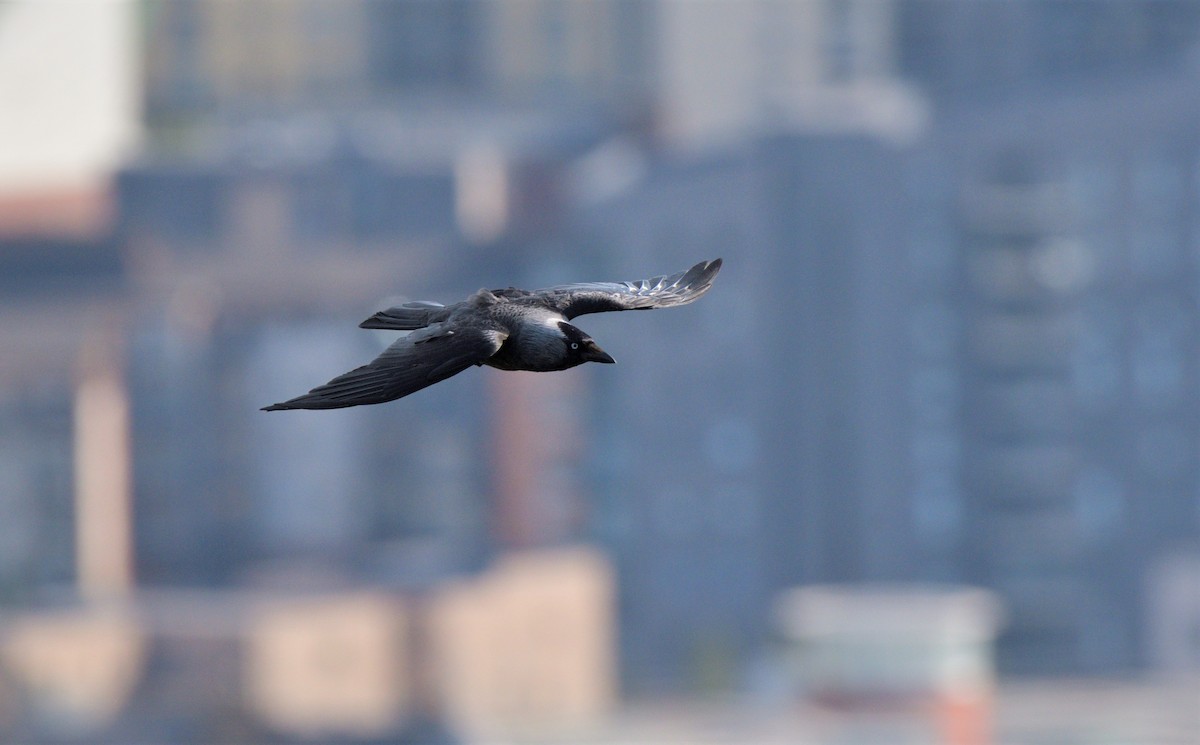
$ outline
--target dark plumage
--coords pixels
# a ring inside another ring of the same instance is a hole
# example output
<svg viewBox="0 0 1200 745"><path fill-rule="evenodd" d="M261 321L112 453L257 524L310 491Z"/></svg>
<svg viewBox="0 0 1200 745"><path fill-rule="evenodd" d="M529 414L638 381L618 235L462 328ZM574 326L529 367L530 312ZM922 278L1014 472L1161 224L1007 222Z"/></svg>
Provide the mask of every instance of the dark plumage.
<svg viewBox="0 0 1200 745"><path fill-rule="evenodd" d="M578 283L531 291L517 289L481 290L464 301L447 306L425 301L407 303L376 313L359 325L363 328L413 331L392 344L371 363L341 375L301 396L263 408L267 411L286 409L327 409L380 403L397 399L452 376L475 364L506 370L561 371L588 362L615 362L588 335L567 321L579 315L597 312L671 307L690 303L708 291L721 266L721 259L699 263L684 272L639 281Z"/></svg>

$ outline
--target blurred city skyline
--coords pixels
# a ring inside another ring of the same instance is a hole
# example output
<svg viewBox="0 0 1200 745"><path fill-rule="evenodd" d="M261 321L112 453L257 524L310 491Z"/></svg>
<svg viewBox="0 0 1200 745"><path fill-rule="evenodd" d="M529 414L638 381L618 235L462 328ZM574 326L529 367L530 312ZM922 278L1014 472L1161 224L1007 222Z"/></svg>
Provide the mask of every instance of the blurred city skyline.
<svg viewBox="0 0 1200 745"><path fill-rule="evenodd" d="M732 693L768 700L785 682L778 604L798 587L910 588L913 607L943 608L925 588L982 588L997 600L994 659L1002 684L1032 676L1195 680L1200 673L1200 161L1200 4L1167 0L952 2L948 0L444 0L305 0L181 1L102 0L0 4L0 205L0 597L15 640L0 671L0 730L16 737L213 737L214 710L240 712L221 737L415 737L429 718L465 737L539 741L631 702ZM477 288L647 278L719 256L727 263L712 292L696 305L656 313L591 315L579 322L621 364L546 376L474 370L394 404L332 412L258 412L373 357L391 338L354 325L397 299L450 302ZM937 701L942 742L980 742L974 721L992 717L991 631L974 631L933 648L974 657L980 674ZM51 683L57 633L84 648L138 707ZM321 691L321 666L342 643L352 661L384 655L395 667L354 667L347 700ZM222 610L211 634L197 636L185 618L205 603ZM312 679L286 667L293 649L312 649ZM563 630L541 658L529 628ZM236 677L244 698L197 694ZM92 617L117 599L133 613ZM852 728L842 741L877 741Z"/></svg>

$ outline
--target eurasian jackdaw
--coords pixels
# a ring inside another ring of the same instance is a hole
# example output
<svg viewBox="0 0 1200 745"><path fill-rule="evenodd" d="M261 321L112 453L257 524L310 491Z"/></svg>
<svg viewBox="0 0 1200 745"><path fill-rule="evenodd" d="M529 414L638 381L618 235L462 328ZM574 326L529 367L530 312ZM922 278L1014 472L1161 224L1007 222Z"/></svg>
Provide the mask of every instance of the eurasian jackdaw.
<svg viewBox="0 0 1200 745"><path fill-rule="evenodd" d="M684 272L637 281L577 283L530 291L513 288L478 291L466 300L448 306L426 301L409 302L377 313L361 323L360 328L412 331L393 343L372 362L337 377L299 397L262 408L267 411L287 409L327 409L381 403L397 399L457 374L471 366L486 365L504 370L561 371L588 362L614 363L614 359L569 320L579 315L596 312L663 308L691 303L708 291L721 266L721 259L701 262Z"/></svg>

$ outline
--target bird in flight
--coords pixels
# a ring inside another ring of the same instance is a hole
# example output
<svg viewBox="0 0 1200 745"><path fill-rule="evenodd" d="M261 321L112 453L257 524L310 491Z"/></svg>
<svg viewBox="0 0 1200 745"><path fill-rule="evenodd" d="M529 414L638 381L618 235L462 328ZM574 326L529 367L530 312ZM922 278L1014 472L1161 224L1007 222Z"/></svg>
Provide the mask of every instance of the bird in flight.
<svg viewBox="0 0 1200 745"><path fill-rule="evenodd" d="M637 281L576 283L532 291L518 289L480 290L464 301L447 306L427 301L410 302L378 312L358 325L362 328L412 331L387 347L374 361L339 376L301 396L262 408L266 411L293 409L330 409L394 401L475 366L486 365L503 370L560 371L588 362L612 363L616 361L570 320L580 315L598 312L663 308L687 304L707 293L721 267L721 258L699 263L684 272Z"/></svg>

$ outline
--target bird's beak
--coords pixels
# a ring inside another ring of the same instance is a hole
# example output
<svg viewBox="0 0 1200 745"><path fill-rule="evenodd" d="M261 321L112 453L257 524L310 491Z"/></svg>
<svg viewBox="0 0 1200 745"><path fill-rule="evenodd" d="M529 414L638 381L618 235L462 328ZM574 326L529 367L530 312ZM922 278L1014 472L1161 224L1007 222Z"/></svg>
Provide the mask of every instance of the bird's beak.
<svg viewBox="0 0 1200 745"><path fill-rule="evenodd" d="M587 361L612 364L615 363L615 359L593 342L589 343L583 354L583 358Z"/></svg>

